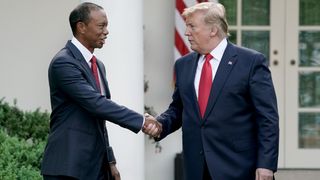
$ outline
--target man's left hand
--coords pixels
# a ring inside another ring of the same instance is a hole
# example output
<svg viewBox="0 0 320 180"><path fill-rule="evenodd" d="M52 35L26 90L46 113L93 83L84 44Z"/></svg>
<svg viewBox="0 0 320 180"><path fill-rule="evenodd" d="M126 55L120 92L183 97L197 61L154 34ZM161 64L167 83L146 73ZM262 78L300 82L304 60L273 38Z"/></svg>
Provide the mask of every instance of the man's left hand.
<svg viewBox="0 0 320 180"><path fill-rule="evenodd" d="M273 171L268 169L262 168L258 168L256 171L256 180L273 180Z"/></svg>

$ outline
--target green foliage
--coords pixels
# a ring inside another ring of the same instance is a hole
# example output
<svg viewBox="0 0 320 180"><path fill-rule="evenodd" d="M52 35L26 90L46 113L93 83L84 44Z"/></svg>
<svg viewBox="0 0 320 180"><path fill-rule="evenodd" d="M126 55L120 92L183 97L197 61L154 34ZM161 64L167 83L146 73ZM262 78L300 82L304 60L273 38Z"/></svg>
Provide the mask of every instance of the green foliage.
<svg viewBox="0 0 320 180"><path fill-rule="evenodd" d="M14 106L11 106L2 99L0 99L0 180L33 180L42 179L40 172L40 165L43 151L45 146L49 128L49 114L46 112L42 112L38 109L32 112L24 112L17 107L15 101Z"/></svg>
<svg viewBox="0 0 320 180"><path fill-rule="evenodd" d="M33 141L42 141L46 139L49 131L49 114L46 112L40 112L39 108L32 112L23 112L15 106L17 105L11 106L2 99L0 101L0 127L4 128L10 136L16 136L23 139L30 139Z"/></svg>
<svg viewBox="0 0 320 180"><path fill-rule="evenodd" d="M38 143L34 144L30 142L16 137L12 137L8 136L6 132L2 130L0 130L0 178L1 180L26 179L33 179L31 180L41 179L39 171L41 156L45 145L45 141Z"/></svg>

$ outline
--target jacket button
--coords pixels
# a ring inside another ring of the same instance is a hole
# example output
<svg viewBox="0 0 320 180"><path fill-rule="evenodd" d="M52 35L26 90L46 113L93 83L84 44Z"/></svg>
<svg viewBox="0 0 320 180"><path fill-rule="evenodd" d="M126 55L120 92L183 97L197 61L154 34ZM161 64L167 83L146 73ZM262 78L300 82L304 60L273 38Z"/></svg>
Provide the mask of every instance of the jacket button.
<svg viewBox="0 0 320 180"><path fill-rule="evenodd" d="M203 153L202 149L200 152L200 155L204 154Z"/></svg>

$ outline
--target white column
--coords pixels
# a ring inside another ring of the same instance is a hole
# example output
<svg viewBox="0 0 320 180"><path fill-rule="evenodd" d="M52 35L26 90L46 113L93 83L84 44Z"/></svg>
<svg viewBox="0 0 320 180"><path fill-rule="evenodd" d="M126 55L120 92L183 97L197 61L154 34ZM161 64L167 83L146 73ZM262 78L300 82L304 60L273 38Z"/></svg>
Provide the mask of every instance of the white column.
<svg viewBox="0 0 320 180"><path fill-rule="evenodd" d="M111 99L117 103L124 105L143 114L144 101L143 80L143 5L142 0L94 0L93 2L103 7L106 11L109 22L108 28L109 34L105 44L103 48L95 51L99 59L103 61L106 67L107 75L111 93ZM107 123L110 141L114 151L117 161L117 166L121 174L122 179L127 180L144 180L144 136L142 132L135 134L132 132L111 123Z"/></svg>
<svg viewBox="0 0 320 180"><path fill-rule="evenodd" d="M174 88L172 84L173 80L174 52L173 54L174 40L174 28L175 24L174 20L175 14L175 0L144 0L144 25L145 29L144 33L145 53L145 74L146 78L149 82L149 89L145 97L145 104L153 107L155 111L159 114L166 110L173 98L171 98ZM152 140L146 138L145 143L145 152L146 159L145 163L146 169L145 168L146 173L145 180L174 180L174 159L177 153L182 152L182 131L178 130L168 136L160 142L162 149L162 153L155 153L155 146Z"/></svg>

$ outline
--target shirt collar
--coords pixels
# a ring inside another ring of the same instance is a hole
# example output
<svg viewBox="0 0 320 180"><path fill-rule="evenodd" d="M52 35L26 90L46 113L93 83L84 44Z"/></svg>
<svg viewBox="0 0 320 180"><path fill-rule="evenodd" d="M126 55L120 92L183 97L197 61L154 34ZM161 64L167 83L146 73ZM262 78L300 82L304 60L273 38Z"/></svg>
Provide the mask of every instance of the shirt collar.
<svg viewBox="0 0 320 180"><path fill-rule="evenodd" d="M94 54L93 54L82 44L81 44L79 40L78 40L73 36L71 41L78 49L81 53L85 59L87 63L89 63Z"/></svg>

